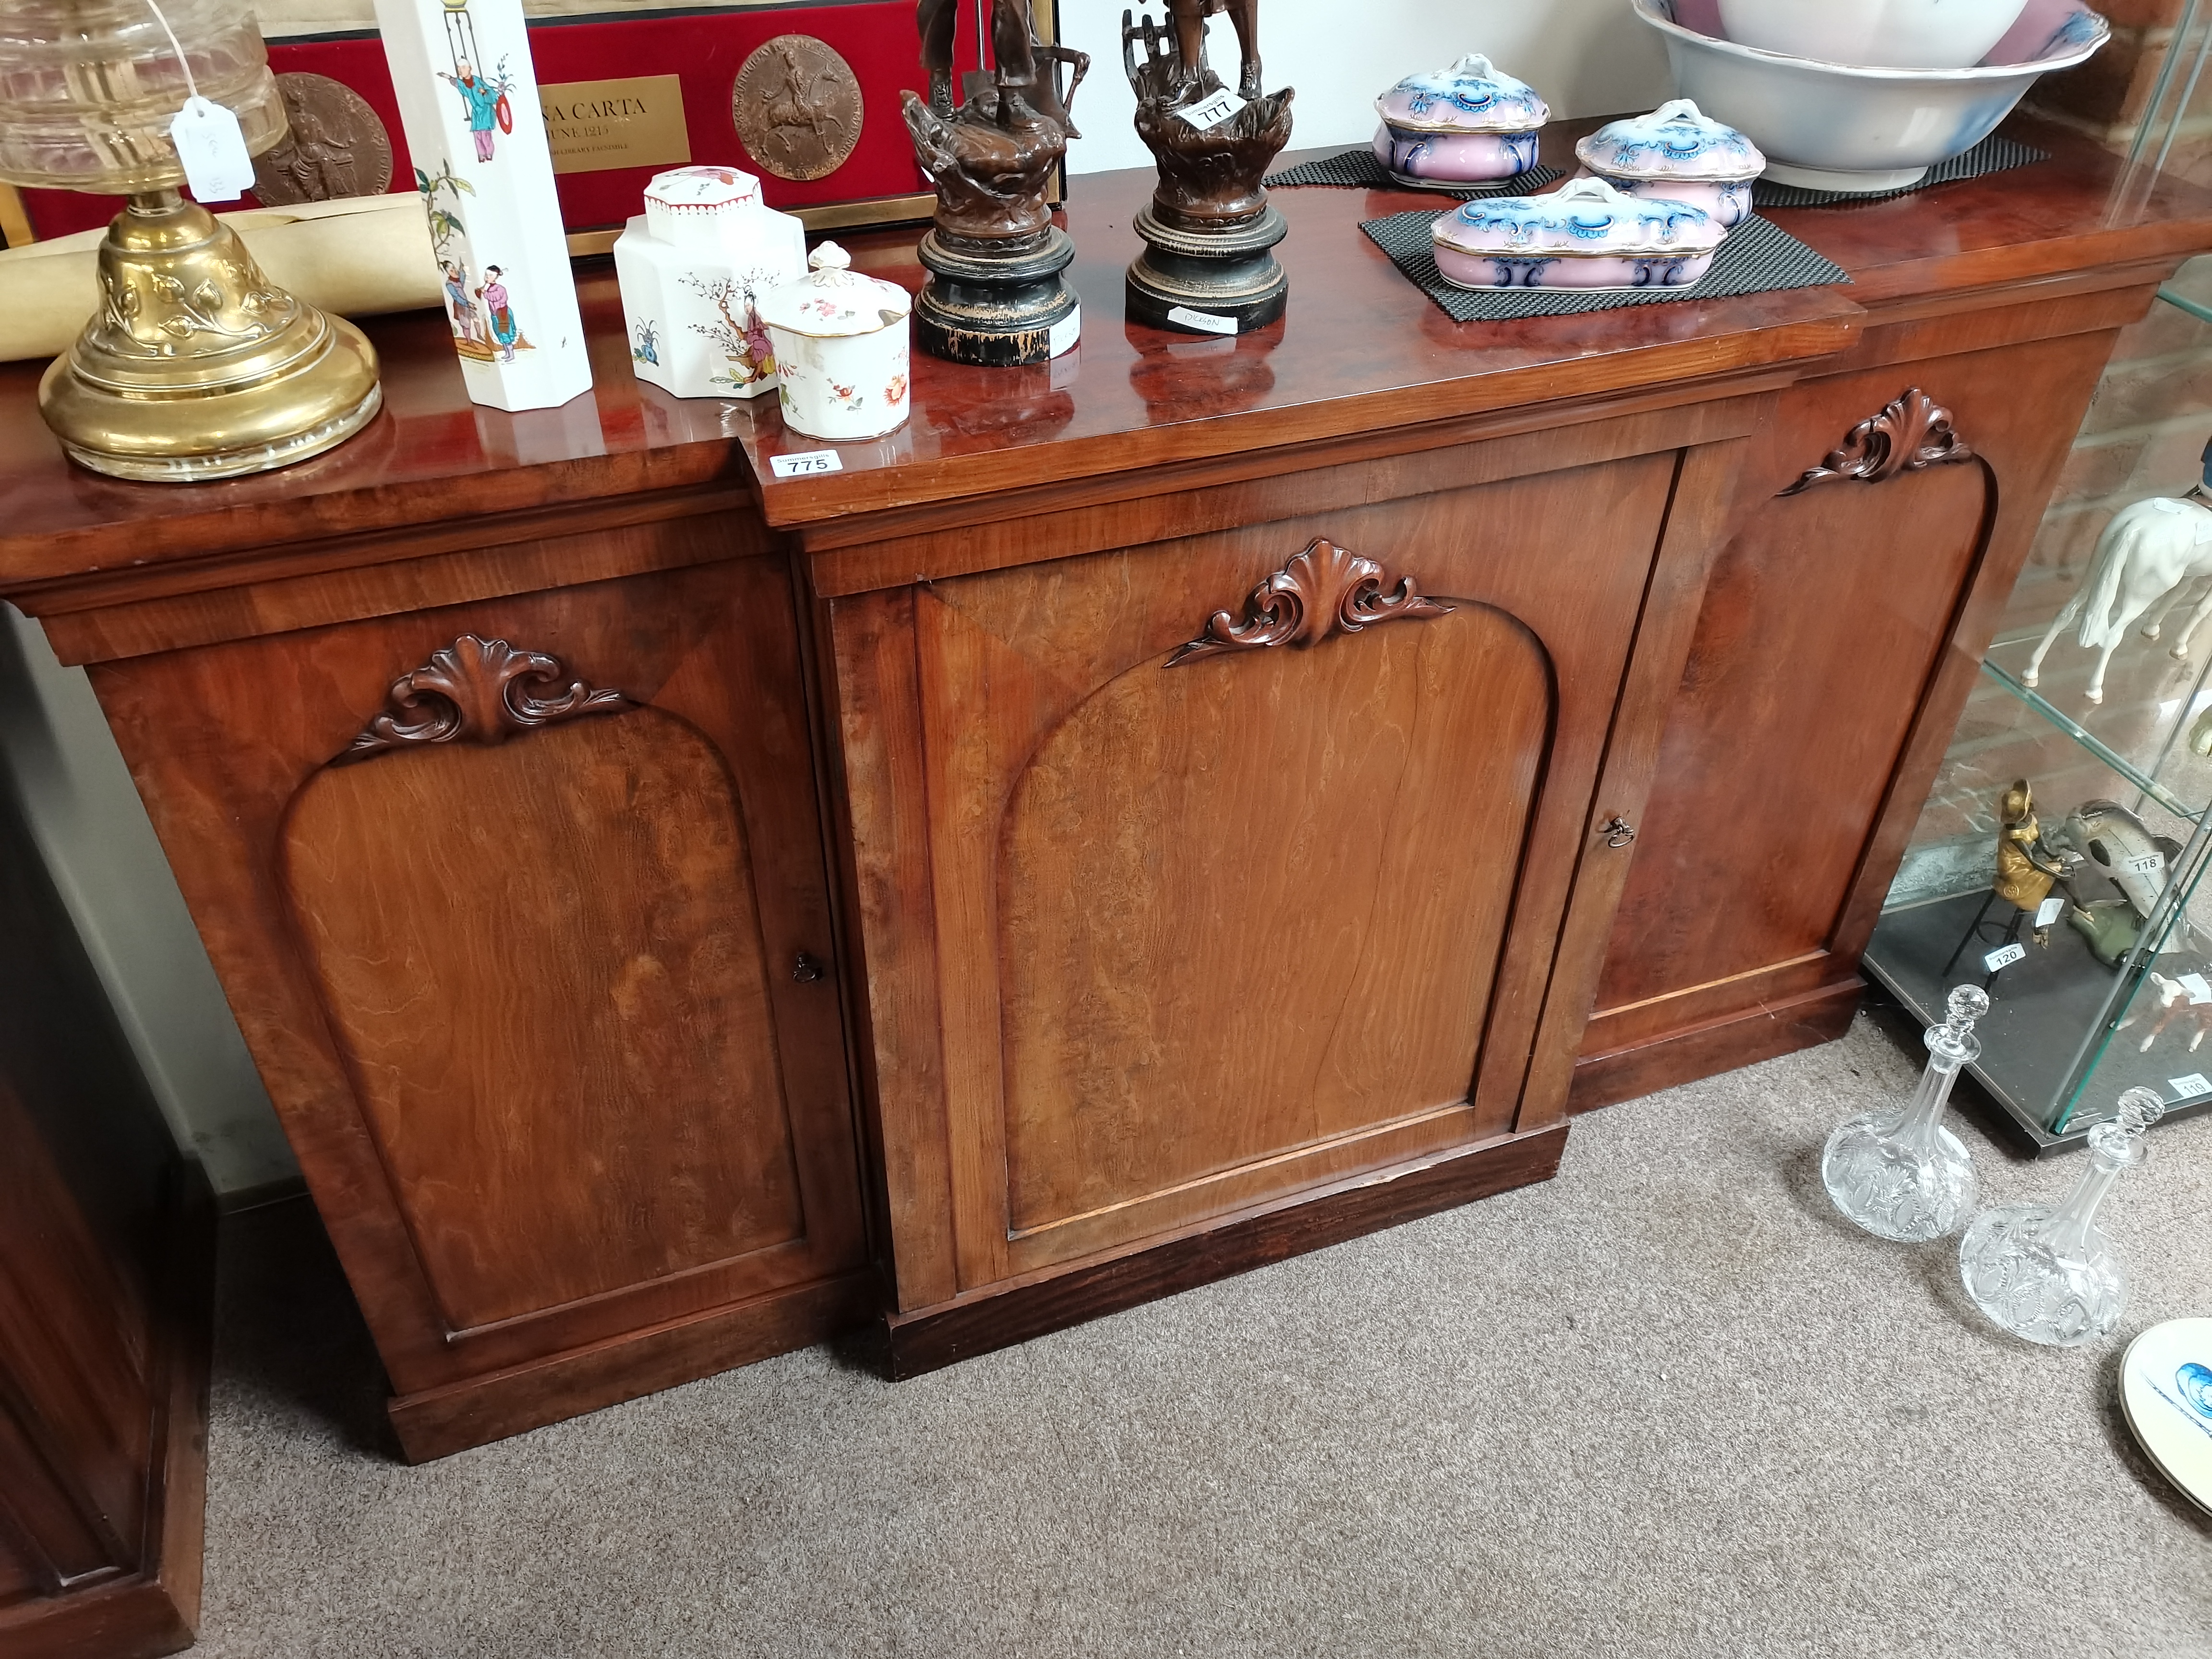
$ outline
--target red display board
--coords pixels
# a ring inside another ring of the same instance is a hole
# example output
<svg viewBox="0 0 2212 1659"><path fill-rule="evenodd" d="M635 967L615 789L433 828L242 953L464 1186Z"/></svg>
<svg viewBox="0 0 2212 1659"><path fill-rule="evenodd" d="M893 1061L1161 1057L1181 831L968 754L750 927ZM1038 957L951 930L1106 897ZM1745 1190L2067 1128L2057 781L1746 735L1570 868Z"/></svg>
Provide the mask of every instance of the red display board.
<svg viewBox="0 0 2212 1659"><path fill-rule="evenodd" d="M732 165L758 175L769 205L791 210L915 195L931 188L916 164L901 110L901 90L926 88L914 0L832 0L832 3L532 21L530 26L532 52L540 87L673 74L680 79L692 163ZM773 36L809 34L833 47L848 63L861 89L863 125L853 154L830 173L808 182L781 179L749 156L733 124L731 94L738 70L753 51ZM415 179L380 39L370 33L270 42L268 57L276 72L311 72L340 82L361 96L384 122L393 154L392 191L412 191ZM556 175L566 228L573 232L617 227L641 210L641 189L662 164ZM22 198L35 233L43 239L106 224L122 206L121 198L62 191L26 190ZM975 44L963 37L956 55L956 72L977 67Z"/></svg>

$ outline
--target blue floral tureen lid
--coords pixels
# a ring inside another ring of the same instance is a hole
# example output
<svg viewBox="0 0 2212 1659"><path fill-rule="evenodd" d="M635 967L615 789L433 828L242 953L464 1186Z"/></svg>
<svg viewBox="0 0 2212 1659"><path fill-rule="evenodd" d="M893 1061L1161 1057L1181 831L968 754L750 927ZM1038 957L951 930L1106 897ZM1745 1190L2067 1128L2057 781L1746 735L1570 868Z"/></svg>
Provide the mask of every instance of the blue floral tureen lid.
<svg viewBox="0 0 2212 1659"><path fill-rule="evenodd" d="M1612 122L1577 142L1575 153L1586 167L1612 177L1638 179L1738 180L1757 177L1765 167L1765 157L1743 133L1705 116L1691 100L1677 98L1649 113Z"/></svg>
<svg viewBox="0 0 2212 1659"><path fill-rule="evenodd" d="M1629 196L1599 178L1581 178L1545 196L1481 198L1468 201L1433 222L1433 241L1471 255L1604 256L1660 253L1692 255L1712 252L1724 238L1725 228L1702 210L1685 203Z"/></svg>
<svg viewBox="0 0 2212 1659"><path fill-rule="evenodd" d="M1376 100L1376 107L1389 125L1407 131L1484 132L1524 131L1538 128L1548 118L1549 108L1530 86L1495 69L1486 57L1478 54L1466 56L1447 69L1407 76Z"/></svg>

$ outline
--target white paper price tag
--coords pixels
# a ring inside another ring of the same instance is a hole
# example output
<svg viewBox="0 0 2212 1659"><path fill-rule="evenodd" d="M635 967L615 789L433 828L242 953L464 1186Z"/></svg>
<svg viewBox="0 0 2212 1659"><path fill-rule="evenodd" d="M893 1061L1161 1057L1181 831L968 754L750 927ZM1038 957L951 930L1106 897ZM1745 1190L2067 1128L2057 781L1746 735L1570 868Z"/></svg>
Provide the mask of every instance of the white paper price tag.
<svg viewBox="0 0 2212 1659"><path fill-rule="evenodd" d="M1066 318L1052 325L1048 332L1048 358L1057 358L1073 348L1080 338L1081 318L1080 308L1079 305Z"/></svg>
<svg viewBox="0 0 2212 1659"><path fill-rule="evenodd" d="M2188 994L2192 1006L2202 1006L2212 1002L2212 986L2202 973L2190 973L2180 975L2177 981Z"/></svg>
<svg viewBox="0 0 2212 1659"><path fill-rule="evenodd" d="M1988 953L1984 959L1985 970L1992 974L2024 958L2027 953L2024 945L2014 943Z"/></svg>
<svg viewBox="0 0 2212 1659"><path fill-rule="evenodd" d="M1237 319L1219 316L1178 306L1170 308L1167 314L1170 320L1178 325L1212 334L1232 335L1239 331Z"/></svg>
<svg viewBox="0 0 2212 1659"><path fill-rule="evenodd" d="M1200 131L1209 130L1234 118L1244 106L1244 101L1224 88L1200 103L1176 109L1173 112Z"/></svg>
<svg viewBox="0 0 2212 1659"><path fill-rule="evenodd" d="M2185 1076L2169 1079L2169 1104L2191 1097L2212 1093L2212 1080L2201 1074L2192 1073Z"/></svg>
<svg viewBox="0 0 2212 1659"><path fill-rule="evenodd" d="M2161 873L2165 866L2163 854L2154 853L2130 856L2125 860L2125 867L2132 873L2154 876Z"/></svg>
<svg viewBox="0 0 2212 1659"><path fill-rule="evenodd" d="M773 477L780 479L836 473L842 471L842 458L835 449L776 455L769 458Z"/></svg>
<svg viewBox="0 0 2212 1659"><path fill-rule="evenodd" d="M2047 927L2059 919L2064 908L2065 900L2059 896L2051 896L2042 901L2036 913L2034 926L2039 929Z"/></svg>
<svg viewBox="0 0 2212 1659"><path fill-rule="evenodd" d="M202 203L234 200L254 184L253 172L237 117L230 109L198 95L189 97L168 129L192 197Z"/></svg>

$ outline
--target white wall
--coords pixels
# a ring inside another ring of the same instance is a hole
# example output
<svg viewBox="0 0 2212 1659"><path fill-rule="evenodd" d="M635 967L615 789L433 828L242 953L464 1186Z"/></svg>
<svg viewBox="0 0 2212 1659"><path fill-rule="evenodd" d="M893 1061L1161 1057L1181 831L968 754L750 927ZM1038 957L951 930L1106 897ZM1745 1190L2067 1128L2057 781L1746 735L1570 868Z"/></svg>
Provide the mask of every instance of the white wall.
<svg viewBox="0 0 2212 1659"><path fill-rule="evenodd" d="M140 1066L179 1142L198 1153L218 1194L233 1194L297 1175L297 1169L128 771L82 671L59 665L37 623L0 604L0 781L19 797L46 864L106 989Z"/></svg>
<svg viewBox="0 0 2212 1659"><path fill-rule="evenodd" d="M1437 68L1477 51L1538 89L1559 118L1650 109L1673 94L1657 33L1634 19L1627 0L1363 0L1329 4L1322 0L1260 0L1260 36L1267 91L1294 87L1292 148L1349 144L1370 138L1376 124L1372 100L1407 72ZM1133 131L1133 100L1121 64L1120 27L1124 0L1060 0L1060 33L1066 43L1090 53L1093 62L1073 112L1084 137L1071 146L1069 166L1073 173L1152 166L1151 158ZM1233 85L1237 42L1224 19L1211 22L1208 54L1217 71Z"/></svg>

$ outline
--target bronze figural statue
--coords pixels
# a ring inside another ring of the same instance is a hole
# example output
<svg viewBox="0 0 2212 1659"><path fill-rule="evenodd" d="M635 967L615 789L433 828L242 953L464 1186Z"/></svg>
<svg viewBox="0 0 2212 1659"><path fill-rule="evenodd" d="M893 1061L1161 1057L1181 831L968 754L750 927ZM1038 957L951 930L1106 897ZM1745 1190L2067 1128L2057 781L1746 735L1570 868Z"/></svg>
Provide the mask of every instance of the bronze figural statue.
<svg viewBox="0 0 2212 1659"><path fill-rule="evenodd" d="M1164 0L1174 24L1179 72L1189 77L1189 84L1195 87L1203 58L1204 27L1206 16L1224 12L1229 15L1239 44L1238 95L1248 101L1260 97L1261 67L1257 42L1257 0Z"/></svg>
<svg viewBox="0 0 2212 1659"><path fill-rule="evenodd" d="M1074 254L1066 234L1051 223L1048 191L1072 131L1066 111L1089 63L1085 54L1034 44L1025 0L994 0L990 27L995 67L963 76L964 101L952 104L951 71L957 15L951 0L921 0L920 17L931 96L903 92L901 103L918 161L934 184L938 201L933 224L917 252L930 276L915 301L915 337L924 350L955 362L1006 366L1042 362L1073 343L1080 305L1060 276ZM1062 64L1073 70L1064 93L1057 82Z"/></svg>
<svg viewBox="0 0 2212 1659"><path fill-rule="evenodd" d="M977 88L952 120L944 119L911 90L902 94L902 107L918 159L936 185L939 204L934 222L941 232L984 241L1030 236L1043 229L1050 219L1044 189L1066 147L1060 125L1033 108L1012 79L999 79L988 88Z"/></svg>
<svg viewBox="0 0 2212 1659"><path fill-rule="evenodd" d="M1148 246L1129 269L1126 296L1130 318L1155 325L1203 332L1243 331L1267 325L1283 314L1287 281L1271 251L1287 229L1279 214L1267 205L1261 179L1291 136L1291 89L1261 95L1255 0L1165 0L1173 38L1150 15L1122 15L1123 65L1136 100L1135 130L1155 157L1159 184L1133 226ZM1229 10L1240 41L1239 91L1234 100L1206 64L1203 19L1215 9ZM1233 102L1231 113L1204 106Z"/></svg>

